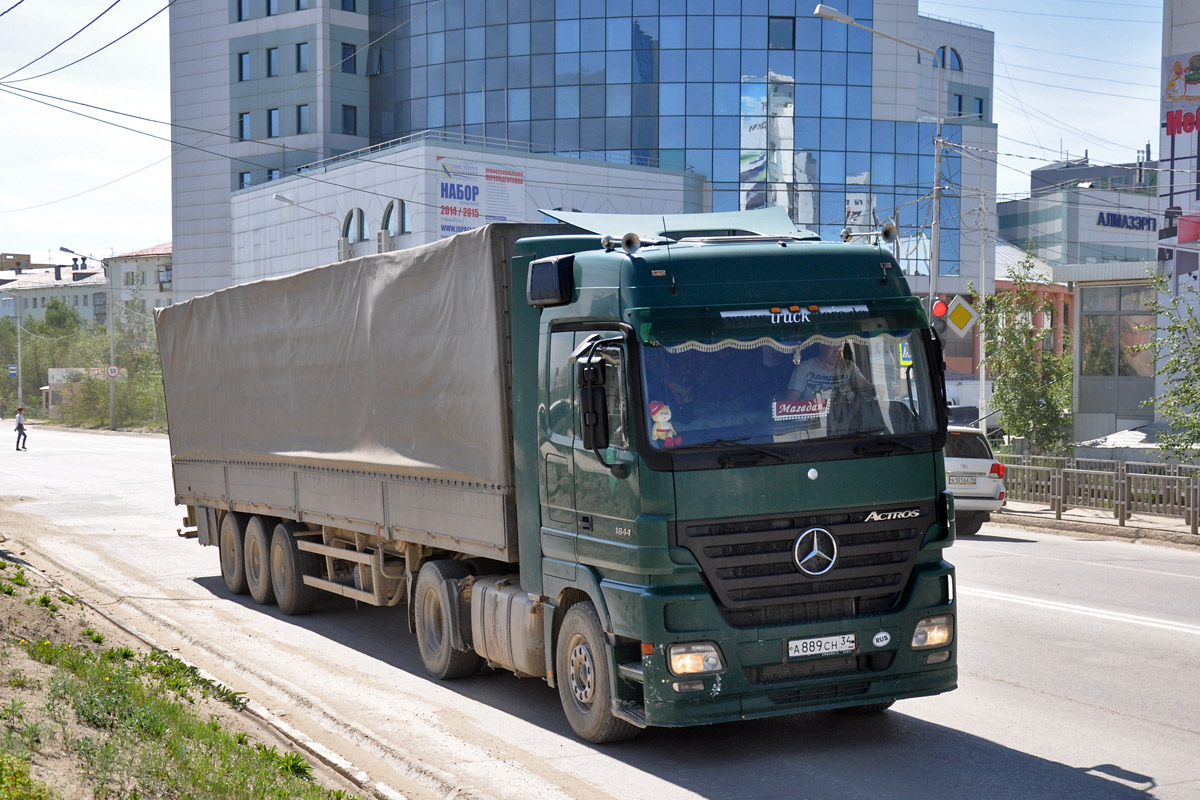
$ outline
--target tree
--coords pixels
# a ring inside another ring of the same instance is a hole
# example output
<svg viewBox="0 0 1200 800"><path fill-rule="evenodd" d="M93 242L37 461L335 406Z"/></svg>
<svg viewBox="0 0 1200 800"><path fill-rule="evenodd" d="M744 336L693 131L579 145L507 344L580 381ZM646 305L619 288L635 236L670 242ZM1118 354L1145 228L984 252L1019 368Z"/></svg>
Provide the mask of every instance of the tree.
<svg viewBox="0 0 1200 800"><path fill-rule="evenodd" d="M993 383L991 405L1000 412L1005 430L1011 436L1025 437L1035 454L1061 454L1069 451L1072 380L1072 367L1069 347L1059 356L1046 346L1045 329L1034 325L1038 314L1050 311L1050 303L1039 296L1032 253L1028 253L1010 273L1011 291L997 294L988 299L980 313L986 329L984 361Z"/></svg>
<svg viewBox="0 0 1200 800"><path fill-rule="evenodd" d="M1156 414L1168 423L1171 429L1157 432L1157 441L1164 450L1183 461L1189 462L1197 456L1197 445L1200 441L1200 376L1200 319L1197 315L1198 295L1194 287L1185 287L1180 294L1172 294L1165 275L1156 275L1152 281L1156 294L1150 305L1156 315L1155 338L1139 348L1154 352L1157 366L1156 374L1161 378L1162 393L1154 398Z"/></svg>

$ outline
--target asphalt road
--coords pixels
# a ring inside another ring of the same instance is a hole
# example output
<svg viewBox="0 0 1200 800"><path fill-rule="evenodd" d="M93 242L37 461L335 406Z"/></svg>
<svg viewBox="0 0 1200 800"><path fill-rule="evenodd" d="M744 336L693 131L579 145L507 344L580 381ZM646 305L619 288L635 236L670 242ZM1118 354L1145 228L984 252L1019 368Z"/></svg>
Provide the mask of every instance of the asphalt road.
<svg viewBox="0 0 1200 800"><path fill-rule="evenodd" d="M173 506L166 438L33 429L27 452L0 451L0 495L25 518L5 516L2 548L53 575L91 602L248 695L301 732L405 797L556 798L1045 798L1200 798L1200 550L1081 539L990 524L950 550L958 570L960 689L947 695L901 702L883 716L851 717L823 713L689 729L651 729L632 742L599 748L576 741L565 722L555 692L540 682L494 674L445 684L427 679L400 609L356 608L353 602L329 596L311 616L291 618L227 592L219 575L216 550L176 536L182 511Z"/></svg>

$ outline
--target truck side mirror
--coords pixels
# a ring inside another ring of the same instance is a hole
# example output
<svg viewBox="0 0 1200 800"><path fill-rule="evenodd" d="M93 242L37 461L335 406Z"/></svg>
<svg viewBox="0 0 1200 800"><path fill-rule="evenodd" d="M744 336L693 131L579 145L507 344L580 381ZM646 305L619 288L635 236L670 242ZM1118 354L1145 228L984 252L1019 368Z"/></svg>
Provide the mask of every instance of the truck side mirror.
<svg viewBox="0 0 1200 800"><path fill-rule="evenodd" d="M591 450L598 450L608 447L609 441L607 404L603 386L581 386L579 390L579 403L581 422L581 436L584 448Z"/></svg>
<svg viewBox="0 0 1200 800"><path fill-rule="evenodd" d="M581 425L581 436L585 449L598 450L607 447L609 443L607 401L604 388L605 372L602 358L592 355L578 358L575 363L576 382L579 389L579 406Z"/></svg>
<svg viewBox="0 0 1200 800"><path fill-rule="evenodd" d="M584 448L593 451L601 464L608 468L615 478L622 479L628 476L628 466L622 462L608 463L599 451L609 446L608 411L605 389L605 367L603 358L594 354L594 347L591 355L577 357L575 363L575 375L579 393L580 433Z"/></svg>

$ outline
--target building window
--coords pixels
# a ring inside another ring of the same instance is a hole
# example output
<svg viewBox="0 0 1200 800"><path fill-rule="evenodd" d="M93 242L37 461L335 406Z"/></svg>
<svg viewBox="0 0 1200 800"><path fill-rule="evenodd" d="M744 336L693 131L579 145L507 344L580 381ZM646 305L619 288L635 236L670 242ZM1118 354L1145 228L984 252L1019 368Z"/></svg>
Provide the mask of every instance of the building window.
<svg viewBox="0 0 1200 800"><path fill-rule="evenodd" d="M1150 305L1155 297L1153 288L1145 286L1081 288L1080 342L1081 346L1080 374L1086 376L1154 377L1155 373L1154 355L1151 350L1145 349L1154 336L1154 317Z"/></svg>
<svg viewBox="0 0 1200 800"><path fill-rule="evenodd" d="M124 286L134 286L136 282L136 273L131 271L124 273Z"/></svg>
<svg viewBox="0 0 1200 800"><path fill-rule="evenodd" d="M357 107L349 105L342 105L342 133L349 135L357 135Z"/></svg>
<svg viewBox="0 0 1200 800"><path fill-rule="evenodd" d="M963 95L959 94L954 94L953 96L952 109L953 115L959 117L963 116Z"/></svg>
<svg viewBox="0 0 1200 800"><path fill-rule="evenodd" d="M247 171L248 172L240 172L239 177L238 188L241 189L249 188L251 185L251 173Z"/></svg>
<svg viewBox="0 0 1200 800"><path fill-rule="evenodd" d="M266 16L273 16L279 14L279 7L278 0L266 0Z"/></svg>
<svg viewBox="0 0 1200 800"><path fill-rule="evenodd" d="M356 74L356 47L352 44L342 43L341 48L341 71L347 73Z"/></svg>
<svg viewBox="0 0 1200 800"><path fill-rule="evenodd" d="M354 12L356 11L356 0L341 0L341 9L345 11Z"/></svg>
<svg viewBox="0 0 1200 800"><path fill-rule="evenodd" d="M296 133L301 134L309 133L309 106L306 104L296 106Z"/></svg>
<svg viewBox="0 0 1200 800"><path fill-rule="evenodd" d="M237 21L244 21L250 19L250 0L236 0L237 14Z"/></svg>
<svg viewBox="0 0 1200 800"><path fill-rule="evenodd" d="M251 138L251 116L249 112L242 112L238 114L237 123L237 127L239 140L244 141Z"/></svg>
<svg viewBox="0 0 1200 800"><path fill-rule="evenodd" d="M279 73L279 58L278 47L268 48L266 52L267 60L267 68L266 73L267 77L276 77Z"/></svg>
<svg viewBox="0 0 1200 800"><path fill-rule="evenodd" d="M238 53L238 81L242 82L250 79L250 53Z"/></svg>
<svg viewBox="0 0 1200 800"><path fill-rule="evenodd" d="M354 209L346 215L343 224L342 233L342 237L353 243L366 240L366 228L364 212L360 209Z"/></svg>
<svg viewBox="0 0 1200 800"><path fill-rule="evenodd" d="M938 61L941 66L956 71L963 71L962 60L960 54L954 49L943 46L938 49Z"/></svg>
<svg viewBox="0 0 1200 800"><path fill-rule="evenodd" d="M974 98L974 114L976 118L982 121L984 118L984 107L982 98Z"/></svg>
<svg viewBox="0 0 1200 800"><path fill-rule="evenodd" d="M267 178L269 182L270 181L278 180L282 177L281 170L277 168L273 168L268 170L268 174Z"/></svg>
<svg viewBox="0 0 1200 800"><path fill-rule="evenodd" d="M307 42L301 42L296 45L296 72L305 72L309 70L309 47Z"/></svg>
<svg viewBox="0 0 1200 800"><path fill-rule="evenodd" d="M280 117L278 108L268 109L268 129L267 134L268 138L277 138L280 134Z"/></svg>
<svg viewBox="0 0 1200 800"><path fill-rule="evenodd" d="M309 5L308 0L296 0L296 10L299 11L308 9Z"/></svg>
<svg viewBox="0 0 1200 800"><path fill-rule="evenodd" d="M795 17L768 17L768 49L783 50L793 50L795 46Z"/></svg>
<svg viewBox="0 0 1200 800"><path fill-rule="evenodd" d="M87 307L88 305L88 296L84 295L82 299L82 306Z"/></svg>
<svg viewBox="0 0 1200 800"><path fill-rule="evenodd" d="M384 213L381 228L394 236L410 233L412 229L410 213L407 204L404 200L395 200L388 205Z"/></svg>

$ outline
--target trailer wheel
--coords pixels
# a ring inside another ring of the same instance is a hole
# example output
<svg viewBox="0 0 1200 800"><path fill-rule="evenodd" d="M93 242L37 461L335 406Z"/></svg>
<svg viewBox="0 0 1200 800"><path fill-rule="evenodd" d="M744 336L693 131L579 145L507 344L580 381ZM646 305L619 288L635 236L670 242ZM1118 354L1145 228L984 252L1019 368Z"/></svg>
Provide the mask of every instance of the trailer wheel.
<svg viewBox="0 0 1200 800"><path fill-rule="evenodd" d="M271 542L271 534L270 523L266 518L256 515L251 517L246 526L244 541L244 556L246 581L250 595L258 604L269 604L275 601L272 585L272 572L270 560Z"/></svg>
<svg viewBox="0 0 1200 800"><path fill-rule="evenodd" d="M285 522L275 526L270 547L270 562L271 584L274 597L282 613L289 615L299 615L309 613L315 604L318 590L304 583L303 575L317 575L320 567L320 557L316 554L298 549L294 531L301 529L294 524Z"/></svg>
<svg viewBox="0 0 1200 800"><path fill-rule="evenodd" d="M558 634L556 656L556 680L561 702L570 726L579 737L593 743L613 742L631 738L639 733L641 729L612 715L612 685L605 637L596 609L590 601L575 603L567 610Z"/></svg>
<svg viewBox="0 0 1200 800"><path fill-rule="evenodd" d="M229 512L224 515L220 527L218 544L222 576L229 590L236 595L245 594L249 591L246 579L244 556L244 542L245 516L235 512Z"/></svg>
<svg viewBox="0 0 1200 800"><path fill-rule="evenodd" d="M454 649L452 625L454 617L450 614L451 603L456 602L456 593L450 583L470 575L470 569L464 562L452 560L435 560L424 563L418 575L415 592L415 627L420 654L426 670L431 676L441 680L459 678L474 674L479 669L482 659L473 650L463 651Z"/></svg>

